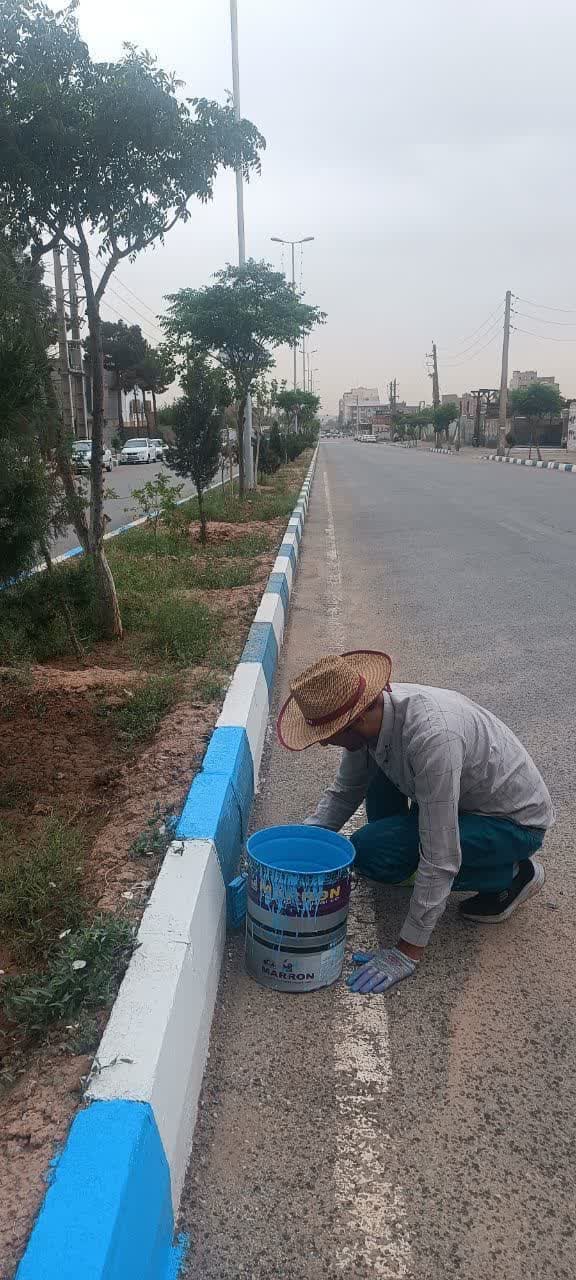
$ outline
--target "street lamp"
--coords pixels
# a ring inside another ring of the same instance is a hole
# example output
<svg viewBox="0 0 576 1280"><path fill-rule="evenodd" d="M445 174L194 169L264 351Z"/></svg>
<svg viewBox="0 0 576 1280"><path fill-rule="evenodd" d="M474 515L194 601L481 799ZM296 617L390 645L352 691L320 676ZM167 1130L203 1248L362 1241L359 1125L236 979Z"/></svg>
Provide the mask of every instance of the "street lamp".
<svg viewBox="0 0 576 1280"><path fill-rule="evenodd" d="M293 289L295 293L295 246L313 241L316 237L312 236L305 237L298 240L290 240L272 236L271 241L285 245L289 245L291 249L292 283ZM295 340L293 348L293 378L294 392L297 388L297 343Z"/></svg>
<svg viewBox="0 0 576 1280"><path fill-rule="evenodd" d="M235 118L238 122L241 116L240 101L240 88L238 42L238 27L237 0L230 0L231 49L232 53L233 100ZM254 468L254 460L252 450L252 397L248 395L246 401L243 440L243 455L245 484L248 489L254 488L255 483ZM235 171L236 187L238 249L239 266L244 266L246 259L242 168L239 164Z"/></svg>
<svg viewBox="0 0 576 1280"><path fill-rule="evenodd" d="M318 349L313 349L312 351L308 350L308 389L311 393L312 390L311 379L311 372L310 365L312 356L318 353Z"/></svg>

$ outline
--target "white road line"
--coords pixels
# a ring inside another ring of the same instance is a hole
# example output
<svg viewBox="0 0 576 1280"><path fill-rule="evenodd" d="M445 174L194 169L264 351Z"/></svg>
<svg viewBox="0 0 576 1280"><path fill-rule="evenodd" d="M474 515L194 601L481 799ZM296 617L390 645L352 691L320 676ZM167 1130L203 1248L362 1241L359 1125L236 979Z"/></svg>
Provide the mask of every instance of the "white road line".
<svg viewBox="0 0 576 1280"><path fill-rule="evenodd" d="M341 982L336 989L337 1006L334 1031L336 1123L336 1157L334 1174L337 1203L346 1227L337 1254L337 1268L347 1276L353 1276L361 1266L376 1280L400 1280L407 1275L411 1260L411 1250L407 1232L406 1209L402 1190L389 1182L385 1160L388 1143L379 1119L381 1098L389 1089L392 1072L386 1003L383 997L361 997L352 995ZM343 582L328 477L324 469L324 485L328 520L325 533L330 597L328 612L336 649L342 651L348 647L344 624ZM373 900L369 885L354 890L351 922L357 947L372 948L376 942ZM366 820L363 811L359 811L342 830L347 835ZM360 906L362 922L356 917Z"/></svg>

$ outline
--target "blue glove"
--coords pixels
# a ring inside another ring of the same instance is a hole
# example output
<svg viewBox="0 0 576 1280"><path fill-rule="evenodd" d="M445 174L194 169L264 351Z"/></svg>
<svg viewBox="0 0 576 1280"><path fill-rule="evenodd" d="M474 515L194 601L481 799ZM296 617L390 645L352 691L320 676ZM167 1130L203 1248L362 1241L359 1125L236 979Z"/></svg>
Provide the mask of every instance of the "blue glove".
<svg viewBox="0 0 576 1280"><path fill-rule="evenodd" d="M347 978L347 985L351 990L362 994L386 992L403 980L413 975L417 964L395 946L375 953L355 953L352 958L355 963L361 966L358 972Z"/></svg>

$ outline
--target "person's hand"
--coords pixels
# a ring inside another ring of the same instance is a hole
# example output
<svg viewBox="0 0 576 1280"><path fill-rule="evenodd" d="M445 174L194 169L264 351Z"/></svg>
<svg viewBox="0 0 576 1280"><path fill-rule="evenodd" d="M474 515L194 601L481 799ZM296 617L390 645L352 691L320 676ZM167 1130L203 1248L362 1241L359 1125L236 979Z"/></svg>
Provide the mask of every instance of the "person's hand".
<svg viewBox="0 0 576 1280"><path fill-rule="evenodd" d="M413 975L417 966L416 962L403 953L395 946L373 953L354 953L352 958L354 963L360 966L359 970L347 979L347 985L352 991L363 994L386 992L403 980Z"/></svg>

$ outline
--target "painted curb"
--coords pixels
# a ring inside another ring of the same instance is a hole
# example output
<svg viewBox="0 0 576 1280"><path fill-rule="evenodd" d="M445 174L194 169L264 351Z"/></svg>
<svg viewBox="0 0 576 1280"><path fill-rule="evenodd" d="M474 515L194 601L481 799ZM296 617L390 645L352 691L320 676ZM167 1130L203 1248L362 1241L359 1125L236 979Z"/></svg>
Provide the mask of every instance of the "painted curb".
<svg viewBox="0 0 576 1280"><path fill-rule="evenodd" d="M96 1056L86 1094L88 1106L75 1117L61 1155L54 1163L50 1185L15 1277L24 1280L175 1280L185 1244L174 1240L174 1226L191 1149L225 942L227 884L235 873L257 783L269 713L271 692L285 624L317 457L316 449L198 774L194 777L176 830L140 924L137 948L123 981Z"/></svg>
<svg viewBox="0 0 576 1280"><path fill-rule="evenodd" d="M485 455L480 459L483 461L512 464L544 470L551 470L570 473L576 473L576 463L562 463L549 461L549 462L513 457L509 457L498 455Z"/></svg>

